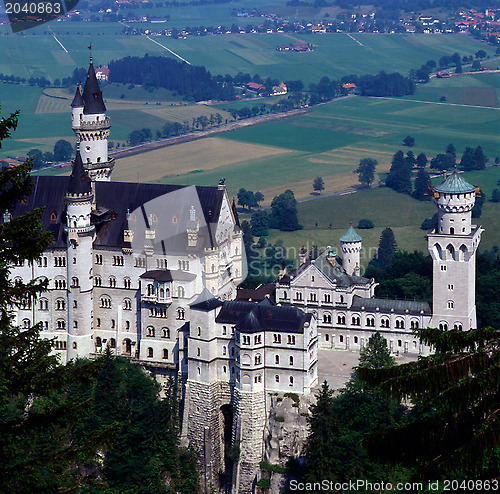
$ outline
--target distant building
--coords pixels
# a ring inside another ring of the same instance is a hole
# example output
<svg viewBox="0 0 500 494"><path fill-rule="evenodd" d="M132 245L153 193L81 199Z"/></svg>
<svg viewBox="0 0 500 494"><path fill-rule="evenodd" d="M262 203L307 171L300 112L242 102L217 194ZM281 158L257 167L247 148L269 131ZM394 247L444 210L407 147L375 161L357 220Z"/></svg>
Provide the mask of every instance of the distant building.
<svg viewBox="0 0 500 494"><path fill-rule="evenodd" d="M109 77L110 69L106 66L102 66L98 68L97 68L95 72L97 80L102 81L107 81Z"/></svg>

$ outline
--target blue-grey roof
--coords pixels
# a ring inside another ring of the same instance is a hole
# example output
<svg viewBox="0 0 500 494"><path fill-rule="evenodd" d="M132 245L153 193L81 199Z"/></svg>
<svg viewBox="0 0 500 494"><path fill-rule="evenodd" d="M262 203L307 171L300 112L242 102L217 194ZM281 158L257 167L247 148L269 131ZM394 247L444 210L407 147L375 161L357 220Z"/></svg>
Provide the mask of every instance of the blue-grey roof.
<svg viewBox="0 0 500 494"><path fill-rule="evenodd" d="M352 304L351 309L358 309L385 312L392 312L401 314L405 314L409 313L415 315L432 315L431 307L429 303L425 302L409 300L396 300L390 299L370 298L354 297Z"/></svg>
<svg viewBox="0 0 500 494"><path fill-rule="evenodd" d="M450 176L439 185L434 187L435 192L446 193L458 194L465 193L470 193L475 191L476 187L470 184L460 176L457 170L454 170Z"/></svg>
<svg viewBox="0 0 500 494"><path fill-rule="evenodd" d="M362 241L362 237L358 235L354 229L351 225L346 232L340 239L341 242L360 242Z"/></svg>
<svg viewBox="0 0 500 494"><path fill-rule="evenodd" d="M76 154L76 157L73 163L72 172L70 176L67 192L67 194L80 196L81 195L88 195L92 193L91 182L84 168L81 156L79 149Z"/></svg>
<svg viewBox="0 0 500 494"><path fill-rule="evenodd" d="M223 302L216 298L205 288L204 289L195 301L190 305L191 309L206 311L210 311L215 309L223 305Z"/></svg>

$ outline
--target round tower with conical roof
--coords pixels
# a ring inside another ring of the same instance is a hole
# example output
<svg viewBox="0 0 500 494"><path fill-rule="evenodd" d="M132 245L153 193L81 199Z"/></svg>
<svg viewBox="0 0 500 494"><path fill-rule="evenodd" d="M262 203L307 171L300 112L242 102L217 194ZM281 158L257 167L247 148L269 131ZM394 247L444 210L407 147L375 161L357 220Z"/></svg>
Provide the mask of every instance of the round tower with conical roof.
<svg viewBox="0 0 500 494"><path fill-rule="evenodd" d="M106 109L91 57L88 71L82 94L77 86L77 89L72 104L72 127L80 144L80 151L82 160L90 178L95 196L94 181L109 181L114 164L114 159L108 157L108 140L110 129L110 118L106 114Z"/></svg>
<svg viewBox="0 0 500 494"><path fill-rule="evenodd" d="M362 245L362 237L358 235L351 225L346 232L340 239L341 243L341 249L343 254L342 261L342 266L348 275L352 275L359 276L360 270L360 253Z"/></svg>
<svg viewBox="0 0 500 494"><path fill-rule="evenodd" d="M432 326L445 330L454 328L463 330L476 329L475 285L475 275L476 253L480 241L482 229L471 222L473 208L478 189L463 179L455 169L452 174L439 185L433 188L434 201L438 209L438 221L436 229L428 235L428 247L433 260L433 317L431 322Z"/></svg>
<svg viewBox="0 0 500 494"><path fill-rule="evenodd" d="M95 229L91 222L91 213L93 194L90 180L84 167L79 149L73 164L73 168L65 198L67 205L66 214L67 256L68 304L68 333L67 356L68 360L80 357L85 357L94 352L92 340L93 286L92 263L92 248Z"/></svg>

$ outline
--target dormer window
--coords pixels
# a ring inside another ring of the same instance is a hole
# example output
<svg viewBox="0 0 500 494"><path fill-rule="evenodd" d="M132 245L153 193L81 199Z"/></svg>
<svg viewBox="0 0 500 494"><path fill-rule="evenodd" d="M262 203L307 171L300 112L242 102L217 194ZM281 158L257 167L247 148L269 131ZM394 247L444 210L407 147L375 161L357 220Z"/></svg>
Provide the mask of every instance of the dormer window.
<svg viewBox="0 0 500 494"><path fill-rule="evenodd" d="M54 212L52 213L51 213L50 217L50 221L53 222L57 221L57 216Z"/></svg>

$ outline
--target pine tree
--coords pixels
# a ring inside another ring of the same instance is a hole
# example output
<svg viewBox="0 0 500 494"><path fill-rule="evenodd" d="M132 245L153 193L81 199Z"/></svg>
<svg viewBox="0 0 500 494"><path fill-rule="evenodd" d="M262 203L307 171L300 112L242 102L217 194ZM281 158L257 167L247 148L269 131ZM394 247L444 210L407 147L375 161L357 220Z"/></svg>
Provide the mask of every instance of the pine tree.
<svg viewBox="0 0 500 494"><path fill-rule="evenodd" d="M338 481L337 475L341 467L338 455L337 439L339 435L339 424L333 408L333 392L325 381L318 392L316 404L312 405L310 409L310 416L308 417L309 429L309 433L306 448L306 454L308 469L307 479L312 482L325 480Z"/></svg>
<svg viewBox="0 0 500 494"><path fill-rule="evenodd" d="M402 151L398 151L393 157L390 172L386 179L386 185L397 192L410 194L412 190L411 173L411 167L408 163Z"/></svg>
<svg viewBox="0 0 500 494"><path fill-rule="evenodd" d="M452 155L454 160L456 160L456 149L452 142L447 147L446 149L446 153Z"/></svg>
<svg viewBox="0 0 500 494"><path fill-rule="evenodd" d="M419 168L415 181L415 186L413 194L413 197L421 201L430 200L430 197L428 193L429 189L430 180L430 176L424 168Z"/></svg>
<svg viewBox="0 0 500 494"><path fill-rule="evenodd" d="M471 147L466 147L461 159L460 165L465 171L469 171L474 169L475 164L475 160L474 151Z"/></svg>
<svg viewBox="0 0 500 494"><path fill-rule="evenodd" d="M377 256L377 262L380 267L384 267L388 266L391 262L394 255L397 250L397 246L392 228L388 228L384 229L381 235L379 245Z"/></svg>
<svg viewBox="0 0 500 494"><path fill-rule="evenodd" d="M484 154L482 149L481 146L477 146L474 153L474 169L478 170L482 170L485 169L488 159Z"/></svg>
<svg viewBox="0 0 500 494"><path fill-rule="evenodd" d="M395 362L393 357L391 356L390 351L387 345L387 341L378 331L369 338L368 343L360 352L359 363L357 368L367 368L374 369L385 368L393 366Z"/></svg>
<svg viewBox="0 0 500 494"><path fill-rule="evenodd" d="M0 492L53 492L64 491L78 483L83 489L86 480L75 468L75 462L78 457L92 458L96 450L103 442L98 433L78 445L73 443L72 430L78 419L85 412L87 404L78 402L77 398L65 392L68 386L77 383L84 383L88 386L95 365L91 363L81 365L69 364L65 366L60 365L57 357L51 354L53 342L40 336L41 324L22 329L14 325L12 309L34 304L38 296L47 289L47 280L36 279L26 282L12 282L10 275L10 266L22 262L34 263L52 241L52 234L44 231L41 221L42 210L31 211L0 224L0 458ZM31 163L27 162L13 168L1 168L0 173L0 211L13 212L17 202L26 200L32 190ZM7 137L17 126L18 112L0 120L0 142Z"/></svg>
<svg viewBox="0 0 500 494"><path fill-rule="evenodd" d="M360 377L374 389L378 389L386 396L398 400L411 400L412 404L428 403L429 411L406 425L381 431L368 437L366 445L371 455L385 461L403 462L416 466L415 478L436 478L439 474L449 478L456 476L463 478L498 478L498 469L488 467L499 445L500 427L498 412L500 393L499 386L500 332L492 329L467 331L453 330L445 332L431 328L415 330L420 341L435 348L435 354L417 361L387 369L359 369Z"/></svg>
<svg viewBox="0 0 500 494"><path fill-rule="evenodd" d="M419 154L416 159L417 161L417 165L418 167L423 168L427 165L427 158L426 156L423 152Z"/></svg>

